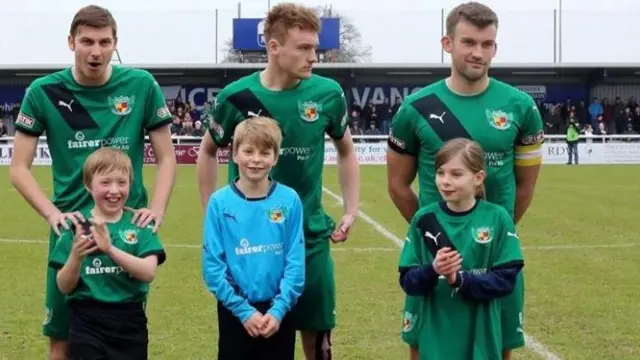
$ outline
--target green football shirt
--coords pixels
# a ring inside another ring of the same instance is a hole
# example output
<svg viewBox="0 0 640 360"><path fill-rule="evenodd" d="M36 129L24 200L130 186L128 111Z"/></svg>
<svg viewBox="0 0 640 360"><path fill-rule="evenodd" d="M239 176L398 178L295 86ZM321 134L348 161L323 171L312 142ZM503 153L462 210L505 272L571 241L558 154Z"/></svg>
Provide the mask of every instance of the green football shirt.
<svg viewBox="0 0 640 360"><path fill-rule="evenodd" d="M513 216L516 192L515 166L528 166L540 164L542 159L543 124L535 102L529 95L512 86L491 78L488 88L482 93L472 96L464 96L451 91L444 80L439 81L416 92L407 97L392 121L388 146L396 152L415 156L418 162L419 200L421 206L442 200L435 184L435 155L446 141L456 138L466 138L478 142L486 153L487 176L485 183L487 200L502 206Z"/></svg>
<svg viewBox="0 0 640 360"><path fill-rule="evenodd" d="M278 162L270 174L275 180L295 189L301 198L304 206L304 231L308 239L326 238L333 231L335 223L325 212L321 203L322 193L322 174L324 165L325 133L334 139L340 139L344 136L348 123L345 97L342 89L336 81L316 75L302 81L294 88L282 91L273 91L266 88L260 82L260 72L256 72L228 85L219 93L212 109L212 124L210 133L217 146L225 147L231 144L233 132L238 123L253 116L267 116L278 122L283 134L283 141ZM237 176L237 165L231 161L229 165L229 182Z"/></svg>
<svg viewBox="0 0 640 360"><path fill-rule="evenodd" d="M111 77L106 84L96 87L89 87L78 84L73 77L71 67L35 80L28 88L15 124L17 131L34 136L45 134L52 161L53 185L53 203L61 212L70 212L91 206L92 200L82 183L82 168L87 157L98 148L108 146L123 149L132 160L134 177L127 205L133 208L146 207L148 201L142 174L145 130L150 131L171 123L171 116L161 89L150 73L146 71L114 65Z"/></svg>
<svg viewBox="0 0 640 360"><path fill-rule="evenodd" d="M67 300L75 299L79 300L88 299L109 303L121 303L145 301L149 288L149 284L136 279L127 274L120 265L113 260L105 253L98 252L86 256L81 262L79 280L76 289L67 296ZM106 224L110 233L112 246L139 258L156 255L160 266L166 259L166 255L162 245L157 235L153 233L152 226L141 228L131 222L133 216L132 212L125 211L119 222ZM73 243L74 231L64 231L59 238L49 259L49 266L58 270L63 267L70 255ZM83 211L83 215L88 219L92 217L89 211Z"/></svg>
<svg viewBox="0 0 640 360"><path fill-rule="evenodd" d="M420 209L414 217L409 228L399 262L401 268L420 266L432 264L438 250L443 247L450 247L458 251L463 259L462 271L477 274L483 274L498 266L523 262L523 256L513 220L506 210L500 206L480 200L473 209L464 213L453 213L442 203L434 203ZM422 299L423 303L420 316L422 323L419 338L420 359L439 360L473 360L502 359L502 349L501 302L474 303L458 295L444 278L440 278L432 293Z"/></svg>

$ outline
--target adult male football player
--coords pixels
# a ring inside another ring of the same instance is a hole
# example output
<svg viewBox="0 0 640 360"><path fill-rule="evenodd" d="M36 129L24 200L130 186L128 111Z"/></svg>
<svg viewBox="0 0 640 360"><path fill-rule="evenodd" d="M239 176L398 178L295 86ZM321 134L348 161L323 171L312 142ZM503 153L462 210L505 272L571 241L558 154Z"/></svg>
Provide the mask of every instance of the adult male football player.
<svg viewBox="0 0 640 360"><path fill-rule="evenodd" d="M391 199L408 223L419 207L441 200L435 185L434 156L443 143L454 138L468 138L479 142L486 153L488 174L485 182L488 200L505 207L517 222L522 218L531 202L541 163L541 150L543 139L542 121L532 98L514 87L489 77L488 70L497 50L496 38L498 23L497 15L488 7L474 1L455 7L447 17L446 34L442 39L442 47L452 56L451 76L426 87L407 97L394 119L388 143L387 169L388 173L388 189ZM524 346L522 323L524 296L524 281L520 275L516 290L503 300L502 324L504 359L510 359L512 349ZM423 299L407 296L404 313L402 339L410 345L410 359L418 360L419 351L417 344L421 323L417 315ZM411 185L417 174L419 179L419 197L412 191Z"/></svg>
<svg viewBox="0 0 640 360"><path fill-rule="evenodd" d="M202 140L197 167L198 182L202 204L204 208L216 185L218 164L216 154L218 148L229 146L235 126L241 121L253 115L266 116L277 120L284 136L279 160L271 175L276 180L295 189L302 199L304 208L304 227L306 246L306 269L305 290L291 313L301 335L306 360L331 359L331 331L335 326L335 294L334 265L330 252L330 241L345 241L358 212L359 194L359 168L347 124L345 96L339 84L330 79L312 74L312 67L317 61L316 51L319 39L320 22L314 10L295 4L279 4L271 9L266 18L264 31L268 57L266 69L242 78L226 86L218 95L214 106L212 127ZM337 149L339 178L344 200L344 215L337 226L325 212L321 204L325 135L329 135ZM237 177L237 166L231 162L229 166L229 182Z"/></svg>
<svg viewBox="0 0 640 360"><path fill-rule="evenodd" d="M61 228L69 229L69 224L84 220L79 211L92 204L92 198L83 186L82 167L87 157L98 148L105 146L117 147L127 152L133 163L134 178L127 206L136 209L134 220L142 228L154 222L154 232L160 226L174 183L176 164L169 127L171 117L161 89L151 74L143 70L113 66L109 63L117 45L117 25L111 13L106 9L96 6L87 6L77 12L72 21L67 45L75 54L74 66L37 79L29 86L16 121L16 133L10 172L11 181L22 196L51 226L49 252L53 249ZM57 287L55 270L49 268L47 273L46 318L43 327L43 334L50 338L49 359L67 359L68 311L64 297ZM53 198L49 200L30 171L39 139L45 133L52 160ZM142 170L145 132L149 135L158 168L153 200L147 209L148 197L143 184Z"/></svg>

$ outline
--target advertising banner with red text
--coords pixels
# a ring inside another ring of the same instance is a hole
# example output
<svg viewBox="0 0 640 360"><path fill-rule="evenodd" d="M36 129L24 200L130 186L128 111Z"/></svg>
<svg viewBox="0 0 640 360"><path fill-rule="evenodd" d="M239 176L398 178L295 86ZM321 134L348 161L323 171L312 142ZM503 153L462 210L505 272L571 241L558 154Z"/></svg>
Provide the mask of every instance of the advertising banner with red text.
<svg viewBox="0 0 640 360"><path fill-rule="evenodd" d="M196 164L199 150L199 145L187 144L178 144L174 146L174 151L176 158L178 164ZM144 164L155 164L155 158L153 150L150 144L145 144L144 157ZM220 164L228 164L229 160L229 150L226 148L218 150L218 160Z"/></svg>

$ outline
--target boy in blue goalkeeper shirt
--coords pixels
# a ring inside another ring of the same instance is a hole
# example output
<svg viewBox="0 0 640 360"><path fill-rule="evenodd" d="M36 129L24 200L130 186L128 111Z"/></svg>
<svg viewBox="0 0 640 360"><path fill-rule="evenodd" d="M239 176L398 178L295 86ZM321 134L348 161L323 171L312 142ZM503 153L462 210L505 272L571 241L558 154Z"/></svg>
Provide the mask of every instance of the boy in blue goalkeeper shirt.
<svg viewBox="0 0 640 360"><path fill-rule="evenodd" d="M239 177L230 184L216 191L209 199L204 222L203 275L206 285L218 300L218 323L219 329L218 360L253 360L262 359L293 360L295 351L295 328L288 315L303 290L305 278L305 250L304 245L302 203L296 192L291 188L272 180L268 175L278 159L282 137L281 129L274 120L263 117L255 117L242 121L236 128L233 135L233 160L238 165Z"/></svg>

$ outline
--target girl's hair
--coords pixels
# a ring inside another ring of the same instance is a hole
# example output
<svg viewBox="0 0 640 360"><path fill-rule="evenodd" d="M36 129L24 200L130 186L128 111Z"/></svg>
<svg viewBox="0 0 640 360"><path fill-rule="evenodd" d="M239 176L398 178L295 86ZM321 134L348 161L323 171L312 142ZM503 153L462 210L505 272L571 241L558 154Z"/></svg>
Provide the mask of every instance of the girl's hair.
<svg viewBox="0 0 640 360"><path fill-rule="evenodd" d="M463 165L469 170L475 174L481 171L485 171L485 154L482 148L477 142L463 138L456 138L446 142L436 155L435 160L435 166L436 170L460 154ZM486 195L484 184L481 184L476 190L476 198L485 199Z"/></svg>

